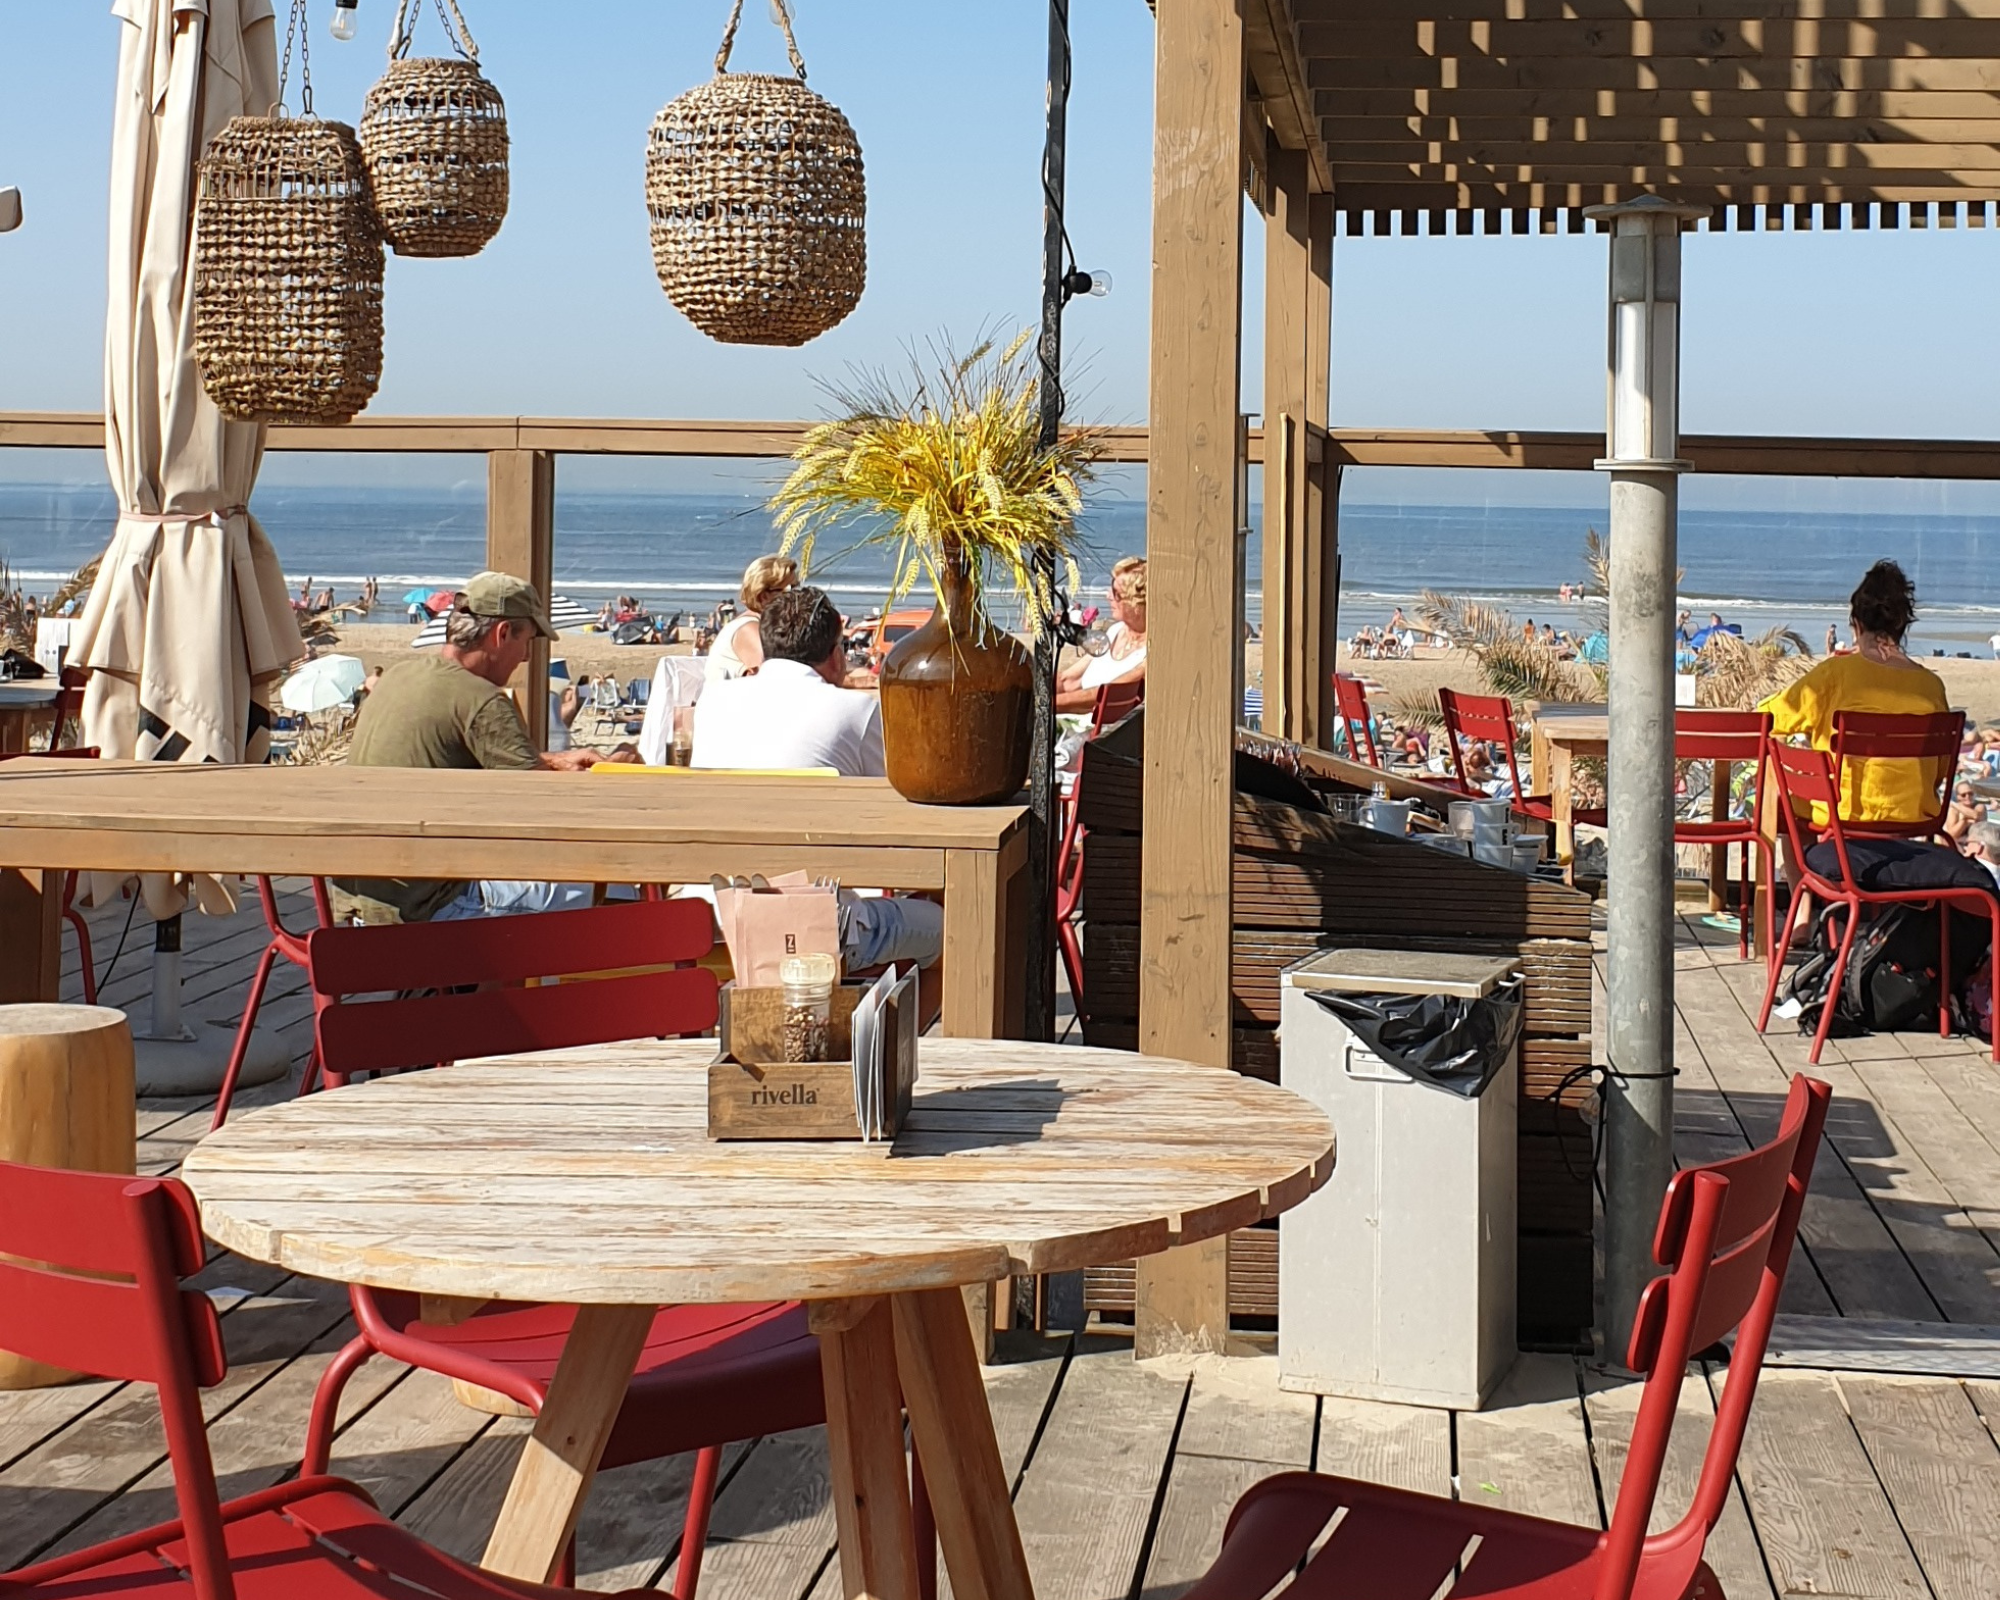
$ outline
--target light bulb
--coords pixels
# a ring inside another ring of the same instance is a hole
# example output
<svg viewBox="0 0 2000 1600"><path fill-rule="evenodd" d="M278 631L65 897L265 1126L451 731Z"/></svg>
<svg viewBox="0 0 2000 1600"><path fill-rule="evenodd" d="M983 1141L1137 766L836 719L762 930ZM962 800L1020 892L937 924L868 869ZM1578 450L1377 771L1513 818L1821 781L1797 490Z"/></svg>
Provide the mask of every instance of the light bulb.
<svg viewBox="0 0 2000 1600"><path fill-rule="evenodd" d="M334 38L341 41L350 41L355 38L358 0L336 0L331 23L331 31Z"/></svg>
<svg viewBox="0 0 2000 1600"><path fill-rule="evenodd" d="M1090 282L1088 293L1093 298L1103 298L1109 295L1113 287L1113 281L1110 273L1100 270L1093 270L1088 275Z"/></svg>

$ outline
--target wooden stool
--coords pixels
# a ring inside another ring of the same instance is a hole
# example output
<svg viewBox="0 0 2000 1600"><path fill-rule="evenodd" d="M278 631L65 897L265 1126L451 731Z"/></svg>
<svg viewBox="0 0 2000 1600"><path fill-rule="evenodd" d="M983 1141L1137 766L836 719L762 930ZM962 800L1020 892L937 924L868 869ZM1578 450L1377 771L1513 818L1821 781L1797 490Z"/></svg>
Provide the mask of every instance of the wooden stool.
<svg viewBox="0 0 2000 1600"><path fill-rule="evenodd" d="M125 1013L113 1008L47 1004L0 1005L0 1160L29 1165L128 1174L136 1171L135 1069L133 1045ZM0 1390L38 1388L69 1381L78 1375L0 1350Z"/></svg>

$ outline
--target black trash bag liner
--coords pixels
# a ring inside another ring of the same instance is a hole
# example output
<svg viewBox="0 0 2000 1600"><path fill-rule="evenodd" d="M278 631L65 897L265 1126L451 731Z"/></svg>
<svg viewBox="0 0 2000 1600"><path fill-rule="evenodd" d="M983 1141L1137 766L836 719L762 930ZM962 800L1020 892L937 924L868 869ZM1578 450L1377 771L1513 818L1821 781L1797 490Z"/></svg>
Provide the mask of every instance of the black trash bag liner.
<svg viewBox="0 0 2000 1600"><path fill-rule="evenodd" d="M1385 1062L1418 1080L1470 1098L1481 1094L1513 1054L1523 1028L1525 979L1517 976L1502 982L1485 998L1387 993L1348 993L1310 989L1311 998L1341 1020L1362 1043Z"/></svg>

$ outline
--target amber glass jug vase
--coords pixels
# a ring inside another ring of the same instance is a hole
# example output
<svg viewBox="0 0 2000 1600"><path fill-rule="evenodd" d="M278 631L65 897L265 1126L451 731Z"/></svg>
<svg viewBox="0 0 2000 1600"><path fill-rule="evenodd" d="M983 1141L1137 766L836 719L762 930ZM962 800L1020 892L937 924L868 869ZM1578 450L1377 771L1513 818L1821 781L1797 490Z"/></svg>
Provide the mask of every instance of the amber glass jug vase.
<svg viewBox="0 0 2000 1600"><path fill-rule="evenodd" d="M1032 733L1033 669L1030 653L1016 637L993 624L975 598L964 549L949 544L940 563L942 597L930 620L892 649L881 670L880 682L887 777L900 794L918 803L971 805L1002 802L1018 794L1026 780Z"/></svg>

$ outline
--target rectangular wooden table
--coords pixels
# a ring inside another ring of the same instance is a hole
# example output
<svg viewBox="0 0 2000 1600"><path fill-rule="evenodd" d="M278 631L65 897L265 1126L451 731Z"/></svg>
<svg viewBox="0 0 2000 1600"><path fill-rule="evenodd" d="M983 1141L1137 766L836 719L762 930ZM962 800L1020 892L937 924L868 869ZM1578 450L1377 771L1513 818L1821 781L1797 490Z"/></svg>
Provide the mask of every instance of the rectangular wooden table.
<svg viewBox="0 0 2000 1600"><path fill-rule="evenodd" d="M1018 1037L1025 994L1025 807L927 807L907 802L883 781L711 776L650 780L642 776L325 767L194 766L40 761L0 764L0 1003L56 999L59 878L43 894L44 869L616 882L705 882L711 874L804 870L851 886L943 892L945 914L943 1031L959 1037Z"/></svg>

